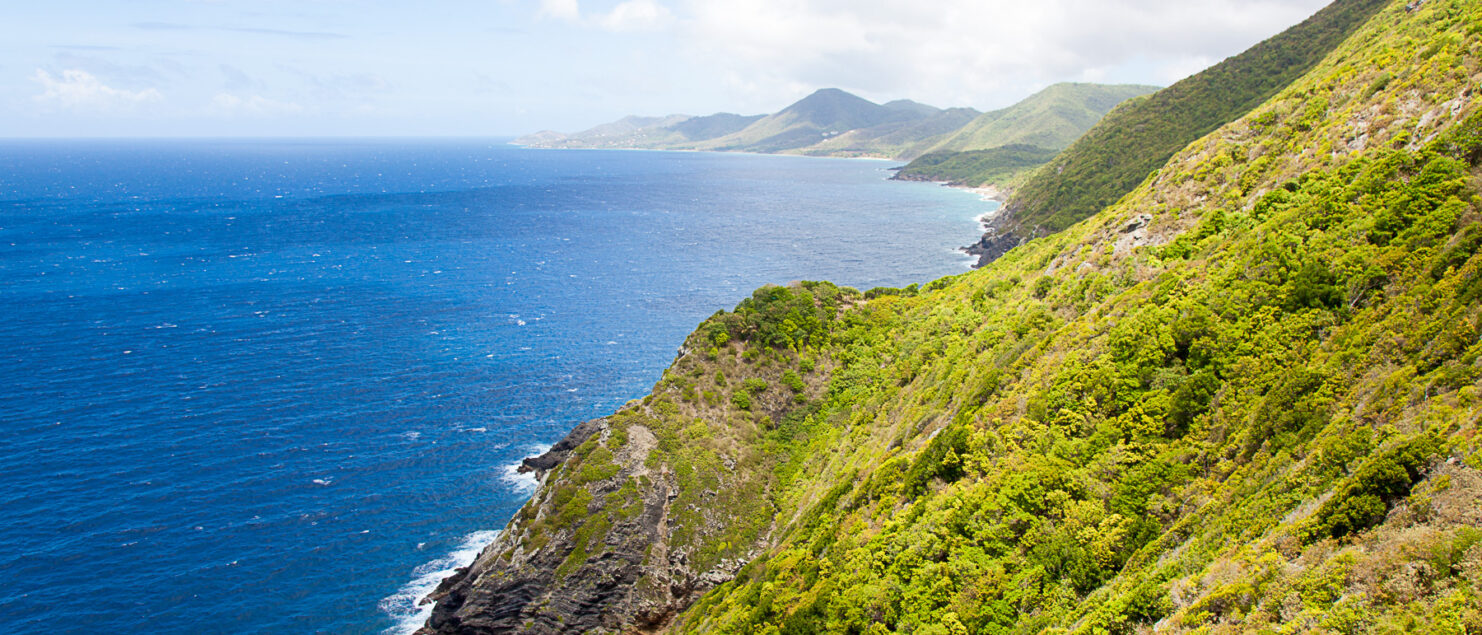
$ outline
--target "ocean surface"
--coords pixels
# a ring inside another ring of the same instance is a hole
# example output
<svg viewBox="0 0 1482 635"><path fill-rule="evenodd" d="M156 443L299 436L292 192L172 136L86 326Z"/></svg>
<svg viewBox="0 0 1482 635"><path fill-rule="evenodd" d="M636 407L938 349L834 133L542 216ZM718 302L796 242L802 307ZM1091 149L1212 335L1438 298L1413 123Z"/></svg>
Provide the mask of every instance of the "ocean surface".
<svg viewBox="0 0 1482 635"><path fill-rule="evenodd" d="M572 427L646 393L696 323L763 284L822 278L857 287L900 286L966 271L971 259L954 249L978 238L977 217L993 208L975 195L929 184L886 181L888 162L726 154L521 149L496 141L0 141L0 469L0 633L408 633L426 617L415 603L455 566L467 563L527 498L533 483L512 472L519 459L542 450Z"/></svg>

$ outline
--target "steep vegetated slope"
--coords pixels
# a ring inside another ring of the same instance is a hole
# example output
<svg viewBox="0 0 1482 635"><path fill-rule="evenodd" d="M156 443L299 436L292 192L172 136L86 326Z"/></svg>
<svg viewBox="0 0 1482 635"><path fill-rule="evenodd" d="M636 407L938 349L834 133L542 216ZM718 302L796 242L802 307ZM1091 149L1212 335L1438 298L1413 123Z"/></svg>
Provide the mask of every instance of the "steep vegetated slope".
<svg viewBox="0 0 1482 635"><path fill-rule="evenodd" d="M1151 172L1192 141L1249 112L1316 65L1389 0L1337 0L1307 20L1231 58L1143 99L1129 101L1112 111L1060 155L1018 183L998 220L977 248L987 262L1025 239L1058 231L1101 210L1135 188ZM988 182L994 175L987 171L960 177L965 184Z"/></svg>
<svg viewBox="0 0 1482 635"><path fill-rule="evenodd" d="M445 581L433 596L438 602L427 632L557 632L649 628L662 625L716 584L731 579L740 567L763 553L791 508L799 470L810 458L797 435L823 398L834 363L827 355L830 330L861 295L823 283L807 283L797 288L765 287L731 313L714 317L689 337L651 396L629 403L612 416L581 425L548 454L526 462L541 477L541 488L471 568Z"/></svg>
<svg viewBox="0 0 1482 635"><path fill-rule="evenodd" d="M701 325L651 395L574 432L569 455L545 457L540 491L473 567L445 583L427 632L610 631L937 633L1138 632L1478 632L1482 625L1482 439L1477 439L1482 363L1482 5L1465 0L1429 0L1410 10L1394 1L1297 81L1253 111L1187 146L1116 204L1061 233L1030 242L983 268L916 288L859 292L822 283L769 288Z"/></svg>

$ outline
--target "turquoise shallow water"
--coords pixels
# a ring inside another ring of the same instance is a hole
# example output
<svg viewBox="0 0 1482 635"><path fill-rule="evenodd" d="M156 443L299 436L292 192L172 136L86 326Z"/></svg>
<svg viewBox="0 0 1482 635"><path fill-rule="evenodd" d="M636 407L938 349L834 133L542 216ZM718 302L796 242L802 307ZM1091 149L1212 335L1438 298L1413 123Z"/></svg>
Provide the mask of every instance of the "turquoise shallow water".
<svg viewBox="0 0 1482 635"><path fill-rule="evenodd" d="M697 153L528 150L488 141L0 142L0 416L8 438L0 453L0 632L376 632L404 630L420 620L414 602L448 568L471 557L529 494L508 468L575 425L647 392L693 325L764 284L822 278L861 288L910 284L965 271L971 259L953 249L977 239L976 217L992 208L974 195L926 184L889 182L885 162Z"/></svg>

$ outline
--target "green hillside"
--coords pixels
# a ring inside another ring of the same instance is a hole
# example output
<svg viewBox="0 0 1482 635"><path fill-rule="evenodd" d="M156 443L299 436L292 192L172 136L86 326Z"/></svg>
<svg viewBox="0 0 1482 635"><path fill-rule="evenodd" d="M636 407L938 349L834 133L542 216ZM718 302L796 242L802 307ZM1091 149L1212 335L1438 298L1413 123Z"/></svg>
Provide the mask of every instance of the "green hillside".
<svg viewBox="0 0 1482 635"><path fill-rule="evenodd" d="M1055 150L1065 149L1116 106L1128 99L1157 91L1160 87L1137 85L1113 85L1082 83L1059 83L1046 88L1007 108L985 113L931 148L931 152L984 150L1009 145L1028 145Z"/></svg>
<svg viewBox="0 0 1482 635"><path fill-rule="evenodd" d="M867 156L903 159L916 157L945 136L951 134L978 116L978 111L966 108L953 108L936 112L916 121L890 123L869 128L858 129L828 138L816 144L794 150L798 153L817 156Z"/></svg>
<svg viewBox="0 0 1482 635"><path fill-rule="evenodd" d="M955 131L917 149L915 159L899 171L898 178L906 180L924 180L976 185L984 184L1015 185L1018 177L1047 162L1088 130L1109 111L1126 100L1155 91L1153 86L1063 83L1053 85L1007 108L981 114Z"/></svg>
<svg viewBox="0 0 1482 635"><path fill-rule="evenodd" d="M1254 112L1188 147L1122 202L1059 235L1032 242L982 270L934 283L916 295L883 296L838 317L822 357L837 361L828 396L804 422L780 434L805 460L776 499L786 521L765 553L680 616L678 630L712 632L1042 632L1132 632L1155 624L1170 632L1475 632L1482 627L1482 439L1478 435L1482 308L1482 96L1476 91L1482 57L1482 4L1431 0L1412 13L1397 1L1296 83Z"/></svg>
<svg viewBox="0 0 1482 635"><path fill-rule="evenodd" d="M1184 146L1226 123L1240 117L1304 75L1389 0L1337 0L1307 20L1239 54L1156 93L1110 113L1058 157L1029 177L1014 193L1007 204L1008 216L1018 234L1035 235L1058 231L1099 211L1136 187L1151 172Z"/></svg>
<svg viewBox="0 0 1482 635"><path fill-rule="evenodd" d="M679 136L678 142L691 142L702 141L719 137L736 132L745 128L763 117L763 115L745 116L729 113L719 113L711 115L690 118L670 126Z"/></svg>
<svg viewBox="0 0 1482 635"><path fill-rule="evenodd" d="M1019 176L1053 159L1059 151L1031 145L1010 145L983 150L930 152L917 158L897 172L896 178L903 180L925 180L962 184L971 180L975 183L1011 186Z"/></svg>
<svg viewBox="0 0 1482 635"><path fill-rule="evenodd" d="M1482 208L1482 5L1470 0L1393 1L1287 86L1245 114L1186 145L1118 201L1057 234L1031 241L983 268L916 287L861 292L824 283L771 286L699 325L650 395L575 430L562 450L542 458L543 485L478 560L439 587L427 633L494 632L915 633L1477 633L1482 624Z"/></svg>
<svg viewBox="0 0 1482 635"><path fill-rule="evenodd" d="M1061 83L1049 87L1007 108L983 114L966 108L940 111L927 118L904 126L896 124L854 130L797 151L809 155L864 155L916 159L930 153L934 160L913 162L901 171L905 178L957 182L956 173L978 175L992 172L1006 178L1043 163L1074 141L1119 102L1157 90L1154 86ZM1038 162L1025 162L1031 156L1039 158ZM948 156L961 152L972 153L961 156Z"/></svg>
<svg viewBox="0 0 1482 635"><path fill-rule="evenodd" d="M912 101L912 106L888 108L838 89L820 89L777 113L767 116L738 132L698 145L697 149L744 151L774 153L805 148L849 131L921 120L936 114L936 109L924 110Z"/></svg>

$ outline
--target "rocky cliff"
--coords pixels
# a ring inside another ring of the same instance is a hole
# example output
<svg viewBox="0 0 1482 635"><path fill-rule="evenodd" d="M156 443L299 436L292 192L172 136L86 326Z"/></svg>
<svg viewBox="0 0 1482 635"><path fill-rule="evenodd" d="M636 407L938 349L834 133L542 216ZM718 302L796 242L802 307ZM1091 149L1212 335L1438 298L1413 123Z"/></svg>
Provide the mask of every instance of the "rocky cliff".
<svg viewBox="0 0 1482 635"><path fill-rule="evenodd" d="M820 283L768 288L698 327L651 395L580 429L553 455L531 463L543 472L541 488L475 565L444 584L426 632L973 633L1482 632L1482 150L1482 5L1466 0L1389 3L1295 81L1245 114L1187 145L1118 201L1068 228L1018 245L981 269L916 287L857 291Z"/></svg>
<svg viewBox="0 0 1482 635"><path fill-rule="evenodd" d="M583 423L543 455L526 459L522 468L536 473L541 482L533 498L471 566L445 581L429 598L438 604L423 633L570 632L621 632L662 628L675 615L761 553L774 535L789 463L806 458L788 444L795 427L815 409L827 385L831 362L823 356L801 356L792 346L804 346L860 294L822 283L760 289L738 312L711 319L690 337L650 397L628 404L609 417ZM779 318L792 325L787 333L776 332Z"/></svg>

